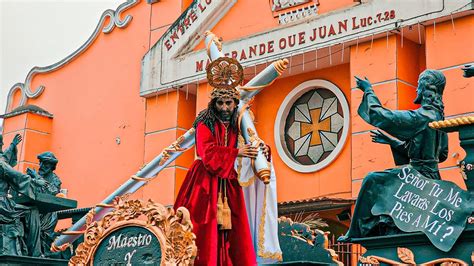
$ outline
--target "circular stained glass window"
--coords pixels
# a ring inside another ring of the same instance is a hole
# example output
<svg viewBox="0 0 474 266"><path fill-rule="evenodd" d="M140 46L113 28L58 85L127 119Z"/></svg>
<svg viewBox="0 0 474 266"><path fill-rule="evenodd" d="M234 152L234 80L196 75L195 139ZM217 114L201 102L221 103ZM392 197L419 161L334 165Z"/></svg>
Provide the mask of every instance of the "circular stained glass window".
<svg viewBox="0 0 474 266"><path fill-rule="evenodd" d="M342 92L333 84L327 81L321 80L313 80L302 83L291 92L285 99L278 113L277 120L275 124L275 135L276 141L279 154L285 163L296 171L303 172L312 172L320 169L328 165L338 154L341 150L348 133L349 121L349 110L347 102Z"/></svg>

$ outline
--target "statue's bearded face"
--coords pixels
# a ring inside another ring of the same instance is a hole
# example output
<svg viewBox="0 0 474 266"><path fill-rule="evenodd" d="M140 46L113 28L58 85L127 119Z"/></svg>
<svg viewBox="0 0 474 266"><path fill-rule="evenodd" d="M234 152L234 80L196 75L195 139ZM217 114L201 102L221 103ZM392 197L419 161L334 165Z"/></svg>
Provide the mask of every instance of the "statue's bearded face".
<svg viewBox="0 0 474 266"><path fill-rule="evenodd" d="M415 104L421 104L423 97L423 92L426 87L426 81L424 79L420 78L418 81L418 86L416 90L417 94L417 95L414 101Z"/></svg>
<svg viewBox="0 0 474 266"><path fill-rule="evenodd" d="M216 101L216 108L218 112L219 119L223 121L230 121L230 119L236 107L236 103L235 100L229 97L224 97L226 98L218 98Z"/></svg>
<svg viewBox="0 0 474 266"><path fill-rule="evenodd" d="M40 161L40 167L38 173L42 176L48 173L53 171L54 165L52 163L43 161Z"/></svg>

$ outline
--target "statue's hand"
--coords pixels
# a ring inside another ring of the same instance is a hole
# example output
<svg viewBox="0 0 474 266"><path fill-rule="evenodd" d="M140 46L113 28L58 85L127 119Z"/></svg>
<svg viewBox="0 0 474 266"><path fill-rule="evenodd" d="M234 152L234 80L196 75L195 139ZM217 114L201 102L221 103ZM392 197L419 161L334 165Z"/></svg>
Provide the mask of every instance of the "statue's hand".
<svg viewBox="0 0 474 266"><path fill-rule="evenodd" d="M467 77L473 77L474 75L474 65L466 65L461 69L464 71L464 75L462 76Z"/></svg>
<svg viewBox="0 0 474 266"><path fill-rule="evenodd" d="M27 168L26 171L27 174L33 177L35 177L36 172L32 169L31 168Z"/></svg>
<svg viewBox="0 0 474 266"><path fill-rule="evenodd" d="M20 134L16 134L12 142L12 145L13 143L16 147L22 140L22 136Z"/></svg>
<svg viewBox="0 0 474 266"><path fill-rule="evenodd" d="M251 146L250 144L246 144L246 145L240 148L239 149L238 156L241 157L256 158L258 154L258 148L256 147Z"/></svg>
<svg viewBox="0 0 474 266"><path fill-rule="evenodd" d="M355 76L357 87L358 88L365 92L367 89L372 87L370 81L369 81L366 76L365 79L362 79L356 76Z"/></svg>
<svg viewBox="0 0 474 266"><path fill-rule="evenodd" d="M268 162L269 161L270 163L271 159L271 154L270 147L266 144L262 142L261 142L259 146L262 151L264 155Z"/></svg>
<svg viewBox="0 0 474 266"><path fill-rule="evenodd" d="M28 167L26 171L27 175L28 175L34 179L39 179L42 177L33 169L29 168Z"/></svg>
<svg viewBox="0 0 474 266"><path fill-rule="evenodd" d="M371 130L370 133L371 131L372 142L377 143L384 144L388 144L390 145L393 141L392 137L391 137L379 130Z"/></svg>

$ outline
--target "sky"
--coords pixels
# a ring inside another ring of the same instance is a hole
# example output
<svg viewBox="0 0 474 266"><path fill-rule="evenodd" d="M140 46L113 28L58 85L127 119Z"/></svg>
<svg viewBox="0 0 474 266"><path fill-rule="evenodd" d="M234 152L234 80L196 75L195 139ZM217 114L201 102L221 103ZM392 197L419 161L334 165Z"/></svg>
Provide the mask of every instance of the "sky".
<svg viewBox="0 0 474 266"><path fill-rule="evenodd" d="M4 114L8 91L15 83L24 82L29 71L35 66L44 67L55 63L66 57L87 41L97 25L103 12L107 9L115 9L126 0L0 0L0 101L0 114Z"/></svg>

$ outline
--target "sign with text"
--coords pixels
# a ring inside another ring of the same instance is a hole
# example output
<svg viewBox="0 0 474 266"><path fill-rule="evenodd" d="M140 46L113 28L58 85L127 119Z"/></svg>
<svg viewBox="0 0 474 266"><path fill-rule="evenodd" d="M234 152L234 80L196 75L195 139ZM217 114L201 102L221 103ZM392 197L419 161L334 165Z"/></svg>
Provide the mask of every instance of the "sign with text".
<svg viewBox="0 0 474 266"><path fill-rule="evenodd" d="M292 22L281 27L275 27L256 33L247 33L223 44L223 53L230 57L237 58L244 67L267 63L279 59L302 53L335 46L339 44L358 41L376 35L420 22L447 16L470 9L469 5L465 6L465 0L453 0L449 1L435 0L419 0L417 1L401 1L397 6L385 1L369 1L360 5L352 6L319 16L313 16L307 19L297 19L298 15L307 17L309 13L314 14L314 9L308 10L282 17L284 21ZM160 90L164 90L186 84L194 84L205 78L205 68L208 63L208 57L205 49L195 50L196 46L201 42L205 31L214 27L235 4L237 0L200 0L194 2L167 31L143 58L140 91L141 96L149 96ZM312 2L305 2L304 4L293 7L287 10L296 9L311 7ZM239 23L235 21L235 27L242 27ZM246 10L242 9L240 14L245 14ZM344 49L349 49L347 44Z"/></svg>
<svg viewBox="0 0 474 266"><path fill-rule="evenodd" d="M378 25L397 20L396 10L392 9L387 9L370 15L355 15L349 18L344 17L342 20L333 20L318 24L313 27L309 25L299 31L293 31L286 34L281 33L277 34L267 34L265 40L259 40L253 41L251 38L246 41L240 41L237 46L232 43L228 44L223 50L226 57L231 57L237 60L244 65L247 61L254 61L259 59L293 50L300 49L319 43L326 41L328 39L333 39ZM210 60L206 58L206 54L203 54L203 57L195 61L195 73L204 72L208 64L210 64Z"/></svg>
<svg viewBox="0 0 474 266"><path fill-rule="evenodd" d="M391 176L386 182L383 190L381 190L376 203L372 209L372 215L389 215L400 230L407 232L414 232L419 231L424 233L430 240L432 244L442 251L448 252L453 246L465 227L467 219L473 211L470 207L470 194L451 182L447 181L428 179L410 166L404 166L406 167L387 170Z"/></svg>
<svg viewBox="0 0 474 266"><path fill-rule="evenodd" d="M160 242L154 233L144 227L136 226L126 226L112 232L100 242L97 248L94 256L93 265L160 265L162 256Z"/></svg>

